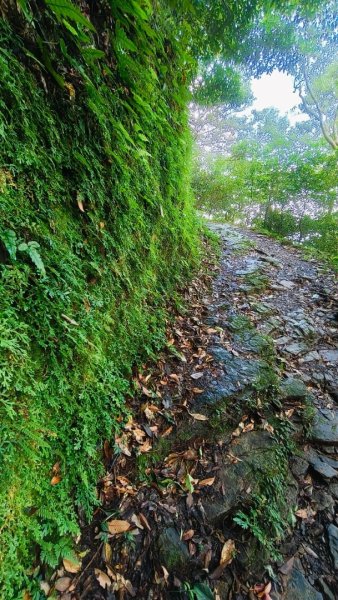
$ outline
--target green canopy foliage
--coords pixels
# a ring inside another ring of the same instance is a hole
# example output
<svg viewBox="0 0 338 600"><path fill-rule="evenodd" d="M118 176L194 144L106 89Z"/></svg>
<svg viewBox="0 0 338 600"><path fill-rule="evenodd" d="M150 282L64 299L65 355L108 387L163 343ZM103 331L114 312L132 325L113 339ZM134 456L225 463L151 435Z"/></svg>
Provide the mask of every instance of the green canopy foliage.
<svg viewBox="0 0 338 600"><path fill-rule="evenodd" d="M259 112L255 112L251 118L238 118L237 129L237 138L227 156L220 156L206 163L194 174L194 189L200 209L224 220L249 224L258 223L270 231L283 236L291 236L298 241L305 241L315 246L336 260L338 243L337 183L338 179L337 157L335 153L330 153L307 129L306 123L291 127L286 116L281 118L275 109L269 109Z"/></svg>

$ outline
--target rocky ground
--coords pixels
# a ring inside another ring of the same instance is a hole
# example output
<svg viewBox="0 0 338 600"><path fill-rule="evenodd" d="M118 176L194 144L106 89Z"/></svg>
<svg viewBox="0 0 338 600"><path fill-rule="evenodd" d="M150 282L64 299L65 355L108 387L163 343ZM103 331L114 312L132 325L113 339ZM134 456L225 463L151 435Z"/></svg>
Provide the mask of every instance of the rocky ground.
<svg viewBox="0 0 338 600"><path fill-rule="evenodd" d="M168 331L168 347L156 364L148 365L134 377L139 394L131 403L132 415L114 449L106 442L103 453L107 472L98 489L102 503L91 526L84 528L76 560L67 562L43 587L48 594L56 590L62 599L144 599L187 598L192 599L333 600L338 597L338 429L337 342L338 310L334 276L324 265L302 259L300 251L252 232L245 232L223 225L211 225L222 238L221 264L211 287L213 263L205 265L209 272L192 283L187 293L188 308L179 315Z"/></svg>

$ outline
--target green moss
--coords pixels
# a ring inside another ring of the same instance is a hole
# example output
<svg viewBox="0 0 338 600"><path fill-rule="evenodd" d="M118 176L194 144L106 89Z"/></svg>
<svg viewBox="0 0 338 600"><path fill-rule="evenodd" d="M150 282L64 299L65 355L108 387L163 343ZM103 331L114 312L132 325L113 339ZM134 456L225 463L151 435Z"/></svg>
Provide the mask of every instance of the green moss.
<svg viewBox="0 0 338 600"><path fill-rule="evenodd" d="M237 315L229 317L229 328L234 332L242 332L253 329L253 326L249 318L244 315Z"/></svg>
<svg viewBox="0 0 338 600"><path fill-rule="evenodd" d="M164 460L165 457L169 454L172 447L174 447L174 441L170 438L161 438L154 443L152 450L148 453L139 455L137 458L137 476L140 481L146 481L151 479L151 475L147 471L152 467Z"/></svg>
<svg viewBox="0 0 338 600"><path fill-rule="evenodd" d="M0 151L2 168L0 172L0 303L1 467L0 514L2 539L0 557L0 596L8 600L18 596L20 588L35 588L31 581L32 568L43 561L55 568L61 557L71 552L72 538L78 534L78 509L89 518L97 500L95 485L102 471L101 452L103 439L113 439L126 415L125 398L133 393L131 371L165 344L166 304L189 277L199 260L198 223L194 216L189 181L190 140L187 128L185 72L189 69L170 10L162 4L158 10L135 11L134 2L102 4L96 36L85 25L74 24L76 35L48 8L34 10L32 22L13 8L7 20L0 20ZM105 19L115 24L109 42L105 47ZM100 59L87 58L98 42ZM37 31L49 38L39 42Z"/></svg>
<svg viewBox="0 0 338 600"><path fill-rule="evenodd" d="M246 275L244 276L244 280L246 284L250 286L250 291L260 292L264 291L267 287L269 283L269 278L265 275L257 271Z"/></svg>

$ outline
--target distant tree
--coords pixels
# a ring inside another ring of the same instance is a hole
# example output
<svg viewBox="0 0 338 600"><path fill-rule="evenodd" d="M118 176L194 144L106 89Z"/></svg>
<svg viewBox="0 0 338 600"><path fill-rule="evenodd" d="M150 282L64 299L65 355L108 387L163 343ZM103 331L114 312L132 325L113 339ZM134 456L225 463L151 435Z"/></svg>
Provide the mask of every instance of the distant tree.
<svg viewBox="0 0 338 600"><path fill-rule="evenodd" d="M334 151L338 146L338 92L337 88L338 72L338 35L337 24L338 4L337 0L330 0L325 3L320 3L315 13L297 10L281 11L276 7L269 13L258 16L244 40L243 44L238 50L238 58L253 76L259 76L264 73L269 73L276 69L290 73L294 77L295 87L301 98L300 108L318 124L324 138Z"/></svg>

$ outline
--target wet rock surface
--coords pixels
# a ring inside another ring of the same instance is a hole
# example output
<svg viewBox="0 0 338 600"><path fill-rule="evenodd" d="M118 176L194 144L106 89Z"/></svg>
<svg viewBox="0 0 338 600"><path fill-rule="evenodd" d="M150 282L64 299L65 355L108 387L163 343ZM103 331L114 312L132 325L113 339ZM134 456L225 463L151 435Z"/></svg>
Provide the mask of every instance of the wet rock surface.
<svg viewBox="0 0 338 600"><path fill-rule="evenodd" d="M292 571L287 583L286 592L284 596L284 600L323 600L322 594L317 591L309 582L305 577L303 573L299 569L295 568Z"/></svg>
<svg viewBox="0 0 338 600"><path fill-rule="evenodd" d="M123 439L120 443L119 469L109 472L102 485L107 513L117 511L120 518L136 525L135 543L127 547L123 536L108 540L113 549L114 562L110 563L108 573L119 572L132 586L134 597L155 600L184 597L182 589L209 590L213 597L224 600L261 599L255 585L266 585L272 600L316 600L337 598L338 534L338 479L337 322L334 317L338 302L334 275L315 262L303 260L299 251L254 233L216 223L210 227L221 236L223 246L220 270L210 296L204 299L198 316L180 317L174 331L177 354L162 366L155 394L150 390L153 374L139 386L145 391L140 406L147 416L136 430L136 458L129 457L135 450ZM81 598L113 598L112 591L100 589L90 568L106 569L99 553L89 568L89 576L78 587ZM235 552L221 565L228 540L234 544ZM125 598L129 597L128 587L124 586Z"/></svg>
<svg viewBox="0 0 338 600"><path fill-rule="evenodd" d="M338 445L338 410L336 409L331 410L327 409L322 409L317 411L314 422L312 430L312 440L317 443Z"/></svg>
<svg viewBox="0 0 338 600"><path fill-rule="evenodd" d="M330 549L334 565L335 570L338 571L338 527L332 524L330 524L327 529L328 536Z"/></svg>
<svg viewBox="0 0 338 600"><path fill-rule="evenodd" d="M187 547L181 539L179 532L173 527L168 527L159 534L155 548L157 553L157 558L161 564L165 566L168 571L173 570L177 573L184 573L189 567L192 561Z"/></svg>
<svg viewBox="0 0 338 600"><path fill-rule="evenodd" d="M203 504L205 512L209 521L213 523L219 522L227 517L229 513L249 501L250 495L258 491L258 481L257 472L268 472L271 468L272 461L274 460L277 446L277 442L267 431L252 431L246 435L235 440L228 446L226 455L222 457L222 463L219 472L219 479L224 491L222 501L215 502L211 497L207 497Z"/></svg>

